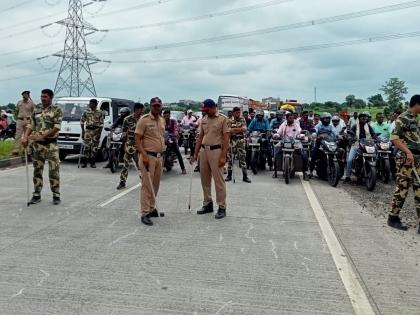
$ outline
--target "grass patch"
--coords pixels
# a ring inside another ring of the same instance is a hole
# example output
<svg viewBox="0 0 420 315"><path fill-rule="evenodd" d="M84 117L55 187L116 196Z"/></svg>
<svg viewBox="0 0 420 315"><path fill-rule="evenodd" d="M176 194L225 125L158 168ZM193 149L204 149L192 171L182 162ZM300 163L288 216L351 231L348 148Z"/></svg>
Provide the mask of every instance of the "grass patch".
<svg viewBox="0 0 420 315"><path fill-rule="evenodd" d="M0 141L0 160L6 159L10 157L11 153L13 150L15 145L15 141L13 140L9 140L5 141Z"/></svg>

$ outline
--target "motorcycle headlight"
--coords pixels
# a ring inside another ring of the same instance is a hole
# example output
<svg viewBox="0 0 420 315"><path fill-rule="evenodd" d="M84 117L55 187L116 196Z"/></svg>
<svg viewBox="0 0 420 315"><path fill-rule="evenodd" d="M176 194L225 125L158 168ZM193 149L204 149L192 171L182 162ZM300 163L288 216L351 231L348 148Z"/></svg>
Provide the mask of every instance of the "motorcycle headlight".
<svg viewBox="0 0 420 315"><path fill-rule="evenodd" d="M251 138L251 143L253 144L257 144L258 142L258 138L252 137Z"/></svg>
<svg viewBox="0 0 420 315"><path fill-rule="evenodd" d="M368 154L374 154L375 152L375 147L370 146L366 146L365 149Z"/></svg>
<svg viewBox="0 0 420 315"><path fill-rule="evenodd" d="M116 134L118 133L113 133L112 136L112 140L115 141L121 141L122 137L122 133Z"/></svg>
<svg viewBox="0 0 420 315"><path fill-rule="evenodd" d="M326 144L329 150L332 151L336 151L337 147L337 144L333 142L326 142Z"/></svg>
<svg viewBox="0 0 420 315"><path fill-rule="evenodd" d="M380 143L380 146L381 150L389 150L390 146L390 144L388 143Z"/></svg>
<svg viewBox="0 0 420 315"><path fill-rule="evenodd" d="M292 143L288 142L287 142L285 143L284 144L284 148L291 149L292 147Z"/></svg>

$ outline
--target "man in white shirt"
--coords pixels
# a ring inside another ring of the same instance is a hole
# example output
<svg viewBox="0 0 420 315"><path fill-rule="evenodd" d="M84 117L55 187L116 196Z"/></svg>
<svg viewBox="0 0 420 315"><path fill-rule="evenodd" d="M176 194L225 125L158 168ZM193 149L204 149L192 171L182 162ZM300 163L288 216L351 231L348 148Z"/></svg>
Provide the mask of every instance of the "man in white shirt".
<svg viewBox="0 0 420 315"><path fill-rule="evenodd" d="M196 122L197 118L193 116L193 111L188 109L186 117L185 115L180 123L181 127L193 127L195 122Z"/></svg>

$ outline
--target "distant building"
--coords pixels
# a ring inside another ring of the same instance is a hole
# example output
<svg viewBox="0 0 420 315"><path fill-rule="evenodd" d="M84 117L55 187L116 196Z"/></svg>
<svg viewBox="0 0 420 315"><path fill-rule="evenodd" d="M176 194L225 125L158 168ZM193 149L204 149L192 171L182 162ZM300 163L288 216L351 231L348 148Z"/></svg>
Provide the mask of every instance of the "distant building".
<svg viewBox="0 0 420 315"><path fill-rule="evenodd" d="M262 102L266 108L272 111L277 111L280 105L281 100L279 99L281 98L267 97L269 98L264 98L263 97Z"/></svg>

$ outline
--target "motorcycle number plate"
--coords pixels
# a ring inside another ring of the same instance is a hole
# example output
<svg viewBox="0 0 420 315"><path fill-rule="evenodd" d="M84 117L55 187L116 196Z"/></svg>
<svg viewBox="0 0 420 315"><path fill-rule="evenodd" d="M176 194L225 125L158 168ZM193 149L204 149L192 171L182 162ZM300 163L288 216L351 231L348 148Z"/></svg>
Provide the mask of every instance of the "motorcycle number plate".
<svg viewBox="0 0 420 315"><path fill-rule="evenodd" d="M72 145L59 144L59 148L62 149L74 149L74 146Z"/></svg>

